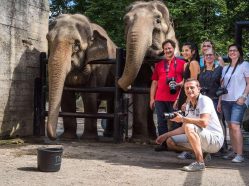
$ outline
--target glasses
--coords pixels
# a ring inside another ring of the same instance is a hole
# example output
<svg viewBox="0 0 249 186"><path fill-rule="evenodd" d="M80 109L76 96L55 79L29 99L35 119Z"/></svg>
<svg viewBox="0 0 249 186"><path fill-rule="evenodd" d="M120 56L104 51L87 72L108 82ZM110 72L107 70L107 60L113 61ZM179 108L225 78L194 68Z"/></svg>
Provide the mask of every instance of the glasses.
<svg viewBox="0 0 249 186"><path fill-rule="evenodd" d="M210 45L203 45L203 47L213 47Z"/></svg>
<svg viewBox="0 0 249 186"><path fill-rule="evenodd" d="M229 50L229 52L237 52L239 51L235 49L233 50Z"/></svg>
<svg viewBox="0 0 249 186"><path fill-rule="evenodd" d="M166 51L170 51L175 49L173 48L165 48L162 50Z"/></svg>
<svg viewBox="0 0 249 186"><path fill-rule="evenodd" d="M215 55L213 54L206 54L203 56L207 57L211 57Z"/></svg>

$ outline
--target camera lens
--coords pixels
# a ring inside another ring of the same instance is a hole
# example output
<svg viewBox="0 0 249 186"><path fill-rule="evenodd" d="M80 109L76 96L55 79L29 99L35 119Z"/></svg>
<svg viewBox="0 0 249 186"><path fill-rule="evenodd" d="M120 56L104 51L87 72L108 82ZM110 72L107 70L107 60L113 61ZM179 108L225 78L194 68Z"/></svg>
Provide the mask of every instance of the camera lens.
<svg viewBox="0 0 249 186"><path fill-rule="evenodd" d="M169 80L170 94L175 94L176 92L176 83L174 79L170 81Z"/></svg>
<svg viewBox="0 0 249 186"><path fill-rule="evenodd" d="M169 113L164 113L165 120L166 119L172 119L176 117L176 114L173 112ZM175 111L178 113L184 115L184 111L183 113L180 109L179 111Z"/></svg>
<svg viewBox="0 0 249 186"><path fill-rule="evenodd" d="M166 120L167 119L172 119L176 116L175 115L174 113L166 113L164 115Z"/></svg>

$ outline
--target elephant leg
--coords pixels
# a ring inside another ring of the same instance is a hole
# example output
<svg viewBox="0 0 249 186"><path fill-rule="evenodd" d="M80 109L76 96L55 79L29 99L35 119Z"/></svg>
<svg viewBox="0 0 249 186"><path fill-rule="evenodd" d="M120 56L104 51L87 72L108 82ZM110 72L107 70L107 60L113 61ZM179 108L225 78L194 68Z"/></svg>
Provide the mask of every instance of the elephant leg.
<svg viewBox="0 0 249 186"><path fill-rule="evenodd" d="M133 94L133 131L132 138L137 138L141 140L148 141L149 139L153 139L153 141L156 137L156 129L153 118L153 111L150 109L149 104L150 99L148 94ZM150 65L146 64L143 64L134 83L134 86L139 87L150 87L151 83L151 81L152 71Z"/></svg>
<svg viewBox="0 0 249 186"><path fill-rule="evenodd" d="M97 126L97 119L93 118L85 118L84 127L84 131L82 136L82 140L83 139L97 140L98 139ZM90 114L96 114L98 111L98 109L97 109L100 102L97 101L97 96L94 92L94 94L82 94L82 97L84 105L84 112Z"/></svg>
<svg viewBox="0 0 249 186"><path fill-rule="evenodd" d="M106 125L103 135L106 137L113 137L114 125L114 120L112 119L107 119L106 121ZM112 100L107 100L107 113L114 113L114 101Z"/></svg>
<svg viewBox="0 0 249 186"><path fill-rule="evenodd" d="M61 138L70 139L76 139L77 137L76 130L77 132L77 122L76 118L72 117L63 117L63 119L64 133L60 136ZM61 104L61 108L62 112L76 112L76 101L75 94L74 92L64 91L63 92Z"/></svg>
<svg viewBox="0 0 249 186"><path fill-rule="evenodd" d="M134 94L133 97L133 127L132 138L134 139L138 139L144 142L146 142L150 139L149 138L155 139L156 135L156 130L153 119L153 114L149 107L149 95L144 95Z"/></svg>

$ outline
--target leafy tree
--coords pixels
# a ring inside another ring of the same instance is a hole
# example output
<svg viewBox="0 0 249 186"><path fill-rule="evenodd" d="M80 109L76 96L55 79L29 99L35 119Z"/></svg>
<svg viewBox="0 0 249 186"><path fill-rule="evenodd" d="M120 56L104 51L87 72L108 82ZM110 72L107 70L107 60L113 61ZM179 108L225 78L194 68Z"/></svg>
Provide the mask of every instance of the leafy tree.
<svg viewBox="0 0 249 186"><path fill-rule="evenodd" d="M235 21L249 20L249 0L176 0L164 0L163 2L166 4L170 11L176 32L177 37L181 44L187 41L192 41L199 44L206 38L213 40L215 42L217 50L225 55L228 44L234 42L235 32ZM62 13L81 13L86 15L93 22L97 23L107 30L108 33L115 43L120 47L124 47L124 30L123 17L125 13L125 7L135 0L123 0L121 1L111 0L50 0L50 4L51 18ZM248 51L249 41L248 36L249 36L248 32L244 31L244 49Z"/></svg>

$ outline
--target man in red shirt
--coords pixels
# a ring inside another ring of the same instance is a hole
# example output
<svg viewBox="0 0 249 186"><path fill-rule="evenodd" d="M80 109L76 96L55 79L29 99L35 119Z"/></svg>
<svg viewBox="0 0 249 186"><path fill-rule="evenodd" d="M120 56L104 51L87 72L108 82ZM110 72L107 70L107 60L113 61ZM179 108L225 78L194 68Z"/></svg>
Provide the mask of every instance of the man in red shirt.
<svg viewBox="0 0 249 186"><path fill-rule="evenodd" d="M174 53L175 51L176 43L169 39L163 42L162 46L164 53L166 59L160 60L156 65L152 77L152 82L150 90L150 108L153 109L155 108L157 116L158 124L158 134L161 135L169 131L168 130L167 121L162 113L169 112L173 112L173 105L177 98L181 87L183 83L183 77L184 67L185 61L182 60L175 57ZM164 143L159 146L155 148L155 151L162 151L167 150L166 143Z"/></svg>

